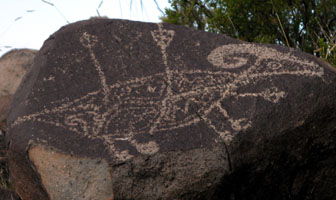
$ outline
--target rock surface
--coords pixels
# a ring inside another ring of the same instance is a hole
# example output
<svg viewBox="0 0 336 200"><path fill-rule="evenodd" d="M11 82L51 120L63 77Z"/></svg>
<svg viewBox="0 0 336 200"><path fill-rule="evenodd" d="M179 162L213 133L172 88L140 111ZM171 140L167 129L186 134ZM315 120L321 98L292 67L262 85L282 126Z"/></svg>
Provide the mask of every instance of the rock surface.
<svg viewBox="0 0 336 200"><path fill-rule="evenodd" d="M20 200L19 196L13 191L2 189L0 186L0 196L1 200Z"/></svg>
<svg viewBox="0 0 336 200"><path fill-rule="evenodd" d="M0 159L0 180L1 186L8 186L9 182L8 177L8 171L7 164L5 159L7 150L6 151L6 146L4 141L4 137L6 129L6 120L7 116L13 96L23 77L26 71L29 70L35 56L36 56L37 52L36 50L26 49L15 49L3 55L0 59ZM16 199L17 196L12 196L15 194L10 191L2 190L0 192L0 199Z"/></svg>
<svg viewBox="0 0 336 200"><path fill-rule="evenodd" d="M0 122L4 121L7 115L10 106L11 100L25 73L29 69L32 64L33 60L37 53L37 50L25 49L15 49L3 55L0 59Z"/></svg>
<svg viewBox="0 0 336 200"><path fill-rule="evenodd" d="M250 44L224 36L167 24L156 24L104 19L97 19L76 23L63 27L49 38L39 52L32 69L26 77L15 95L8 121L9 165L14 186L22 199L213 199L325 199L335 196L335 150L336 120L335 111L336 71L322 61L301 52L279 46Z"/></svg>

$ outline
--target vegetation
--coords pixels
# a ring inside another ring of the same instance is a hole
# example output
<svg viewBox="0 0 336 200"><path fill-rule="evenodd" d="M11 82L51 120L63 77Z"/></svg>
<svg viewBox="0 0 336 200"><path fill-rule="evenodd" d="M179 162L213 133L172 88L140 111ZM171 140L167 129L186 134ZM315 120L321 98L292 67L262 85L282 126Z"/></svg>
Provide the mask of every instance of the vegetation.
<svg viewBox="0 0 336 200"><path fill-rule="evenodd" d="M232 37L250 42L269 43L284 45L294 48L298 48L304 51L312 54L324 59L336 67L336 4L335 0L169 0L171 8L166 9L162 21L170 23L188 26L207 31L226 34Z"/></svg>

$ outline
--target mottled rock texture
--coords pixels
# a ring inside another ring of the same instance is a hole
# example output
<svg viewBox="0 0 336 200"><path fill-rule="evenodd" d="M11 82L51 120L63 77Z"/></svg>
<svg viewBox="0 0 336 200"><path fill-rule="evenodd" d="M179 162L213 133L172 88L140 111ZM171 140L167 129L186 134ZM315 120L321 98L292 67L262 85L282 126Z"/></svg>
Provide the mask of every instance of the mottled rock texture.
<svg viewBox="0 0 336 200"><path fill-rule="evenodd" d="M15 189L23 199L239 199L327 199L335 196L335 134L336 121L335 110L336 72L327 64L309 55L290 49L278 46L245 43L228 37L167 24L156 24L104 19L96 19L75 23L61 28L46 41L35 60L32 70L28 73L15 95L8 120L9 166Z"/></svg>
<svg viewBox="0 0 336 200"><path fill-rule="evenodd" d="M15 49L3 55L0 59L0 122L4 121L7 115L10 105L11 100L25 73L29 69L32 64L33 60L37 53L37 50L25 49ZM2 125L0 128L4 128Z"/></svg>

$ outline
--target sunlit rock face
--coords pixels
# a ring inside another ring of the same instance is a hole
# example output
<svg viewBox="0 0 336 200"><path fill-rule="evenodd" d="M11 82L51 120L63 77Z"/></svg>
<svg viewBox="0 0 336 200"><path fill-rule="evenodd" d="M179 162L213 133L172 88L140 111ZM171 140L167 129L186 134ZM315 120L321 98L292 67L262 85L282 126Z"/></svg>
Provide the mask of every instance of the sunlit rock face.
<svg viewBox="0 0 336 200"><path fill-rule="evenodd" d="M286 194L301 198L312 194L310 189L317 188L313 195L330 195L334 193L329 182L324 185L322 177L335 175L331 167L335 150L335 106L336 72L327 64L309 55L279 46L246 43L224 36L167 24L157 24L105 19L93 19L68 25L62 28L46 40L32 67L15 95L8 122L9 164L15 188L23 199L232 199L253 199L274 198L285 199ZM311 167L307 163L324 163L328 164Z"/></svg>
<svg viewBox="0 0 336 200"><path fill-rule="evenodd" d="M9 109L11 100L23 77L27 70L29 70L37 53L37 50L25 49L16 49L7 53L0 58L0 122L5 120ZM1 125L0 128L5 129Z"/></svg>

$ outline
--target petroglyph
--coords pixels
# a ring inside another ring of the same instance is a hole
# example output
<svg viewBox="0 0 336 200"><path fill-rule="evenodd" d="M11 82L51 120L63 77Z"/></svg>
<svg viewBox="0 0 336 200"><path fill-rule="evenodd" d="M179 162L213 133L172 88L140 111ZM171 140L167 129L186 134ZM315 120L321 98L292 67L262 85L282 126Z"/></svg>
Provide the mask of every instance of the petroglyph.
<svg viewBox="0 0 336 200"><path fill-rule="evenodd" d="M239 92L243 87L273 78L285 75L323 78L324 73L323 68L312 62L294 56L291 51L284 53L270 47L253 44L232 44L221 46L213 50L206 59L217 69L207 70L190 70L175 68L169 65L167 49L175 37L175 31L164 29L163 24L158 24L158 29L151 32L151 36L161 51L164 71L150 76L138 77L129 80L108 85L104 69L95 55L94 48L99 42L99 37L84 32L80 40L81 44L87 49L100 81L101 88L75 100L63 99L55 101L53 105L58 105L51 109L46 109L19 118L11 124L12 128L28 121L37 121L66 129L88 138L101 139L109 150L113 158L123 161L130 159L134 156L129 152L118 148L116 142L120 141L130 143L140 154L154 154L160 150L160 146L154 140L147 142L138 142L134 137L140 134L147 135L165 131L171 131L196 124L202 121L224 141L230 141L238 132L246 130L253 125L252 120L243 115L239 118L232 117L222 102L230 98L259 98L275 104L288 96L287 92L281 90L276 86L271 86L262 91L246 92ZM212 121L210 116L215 113L221 116L221 120L229 125L225 127L220 126ZM254 59L248 60L246 55L251 55ZM231 70L241 68L238 73ZM98 104L94 103L100 101L105 103Z"/></svg>
<svg viewBox="0 0 336 200"><path fill-rule="evenodd" d="M98 38L96 36L88 34L85 31L80 39L80 43L81 42L83 46L87 48L90 54L90 56L95 66L98 73L101 84L104 94L104 103L107 104L108 102L108 94L109 92L108 87L106 83L106 78L101 66L96 57L94 53L93 48L96 44L98 42Z"/></svg>
<svg viewBox="0 0 336 200"><path fill-rule="evenodd" d="M222 46L215 49L208 55L208 61L214 65L221 68L225 68L229 69L242 67L248 63L248 58L243 54L249 54L256 55L257 59L254 65L255 68L260 65L262 61L268 60L267 66L274 71L284 66L278 62L274 62L274 59L282 61L290 61L302 66L304 66L307 71L301 72L302 73L313 73L313 74L321 77L323 74L323 68L320 68L314 63L292 55L289 53L284 53L280 52L275 49L263 46L252 44L242 43L244 44L231 44ZM301 73L296 71L292 73L294 74ZM242 56L236 56L240 54ZM316 71L317 67L319 70ZM231 58L233 60L228 60Z"/></svg>
<svg viewBox="0 0 336 200"><path fill-rule="evenodd" d="M160 107L160 115L151 127L150 134L153 134L156 130L157 132L157 128L162 120L169 112L169 110L166 110L172 107L168 105L170 100L173 95L172 86L173 77L173 73L171 69L169 68L168 63L167 57L168 57L166 50L170 43L173 39L175 32L171 30L167 30L163 29L163 24L158 24L158 26L159 30L155 30L151 32L152 36L154 40L161 49L162 57L163 62L165 67L165 78L167 85L166 84L167 89L166 96L162 102L162 104Z"/></svg>

